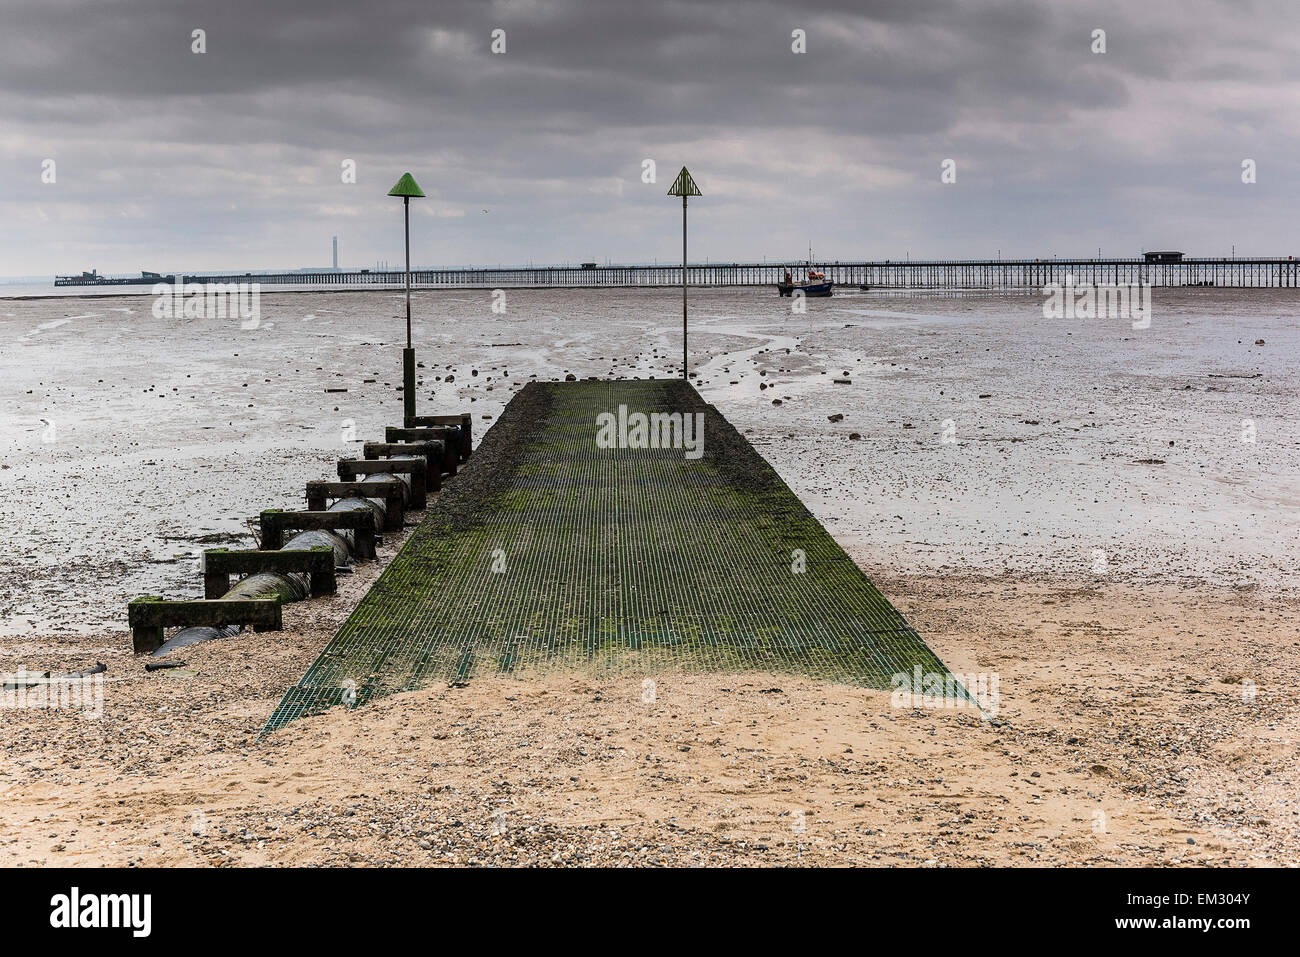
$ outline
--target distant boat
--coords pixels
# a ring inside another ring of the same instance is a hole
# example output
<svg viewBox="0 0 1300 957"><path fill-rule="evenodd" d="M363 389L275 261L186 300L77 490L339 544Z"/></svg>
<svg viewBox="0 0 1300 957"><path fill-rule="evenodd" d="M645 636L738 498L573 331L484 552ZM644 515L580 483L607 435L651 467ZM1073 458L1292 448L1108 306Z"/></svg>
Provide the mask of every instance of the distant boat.
<svg viewBox="0 0 1300 957"><path fill-rule="evenodd" d="M804 296L813 297L830 297L833 293L833 281L827 280L824 273L808 268L806 280L796 281L792 278L791 270L786 269L783 280L777 284L779 296L792 296L796 290L801 290Z"/></svg>

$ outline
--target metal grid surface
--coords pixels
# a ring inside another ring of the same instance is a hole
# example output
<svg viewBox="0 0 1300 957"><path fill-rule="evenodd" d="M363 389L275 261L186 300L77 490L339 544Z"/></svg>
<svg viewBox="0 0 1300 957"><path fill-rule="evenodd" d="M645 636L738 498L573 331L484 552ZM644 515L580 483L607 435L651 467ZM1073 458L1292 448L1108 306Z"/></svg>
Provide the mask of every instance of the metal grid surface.
<svg viewBox="0 0 1300 957"><path fill-rule="evenodd" d="M545 415L512 433L512 466L492 493L455 521L434 502L417 530L266 724L266 731L335 704L494 672L524 676L552 669L641 676L659 672L762 669L887 689L895 673L949 674L941 662L745 439L686 384L673 379L532 384L527 388L548 390ZM688 460L681 448L639 449L597 447L597 416L621 405L640 412L705 412L704 458ZM805 555L806 571L794 572L796 548ZM464 469L481 468L478 454Z"/></svg>

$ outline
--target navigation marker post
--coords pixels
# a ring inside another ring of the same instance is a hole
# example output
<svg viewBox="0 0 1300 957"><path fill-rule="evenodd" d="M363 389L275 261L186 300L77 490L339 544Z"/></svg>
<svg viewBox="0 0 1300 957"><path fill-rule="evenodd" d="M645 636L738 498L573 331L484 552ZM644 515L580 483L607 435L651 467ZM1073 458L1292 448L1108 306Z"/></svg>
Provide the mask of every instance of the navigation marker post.
<svg viewBox="0 0 1300 957"><path fill-rule="evenodd" d="M409 427L416 414L415 355L412 344L410 292L411 288L409 222L409 202L411 197L424 198L425 195L414 179L410 172L404 173L387 195L403 197L404 207L406 268L405 273L406 312L406 344L403 354L403 391L404 425Z"/></svg>
<svg viewBox="0 0 1300 957"><path fill-rule="evenodd" d="M682 378L688 378L687 321L687 196L701 196L702 194L686 167L683 166L667 195L682 197L683 223L682 288L683 359Z"/></svg>

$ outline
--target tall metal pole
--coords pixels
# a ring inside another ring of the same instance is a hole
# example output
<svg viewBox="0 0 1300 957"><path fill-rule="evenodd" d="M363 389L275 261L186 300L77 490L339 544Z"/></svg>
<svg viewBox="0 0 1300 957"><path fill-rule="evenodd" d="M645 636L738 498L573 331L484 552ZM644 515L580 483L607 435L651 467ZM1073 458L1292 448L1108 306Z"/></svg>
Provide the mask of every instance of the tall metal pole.
<svg viewBox="0 0 1300 957"><path fill-rule="evenodd" d="M412 342L411 317L411 283L409 227L409 196L404 196L405 255L406 259L405 285L406 307L406 347L403 353L403 390L404 426L413 427L416 411L415 357Z"/></svg>
<svg viewBox="0 0 1300 957"><path fill-rule="evenodd" d="M682 375L684 380L689 378L689 364L687 316L688 302L687 297L688 275L687 226L687 204L689 195L702 195L684 165L667 195L681 195L683 212L682 225L682 304L683 352Z"/></svg>
<svg viewBox="0 0 1300 957"><path fill-rule="evenodd" d="M406 345L408 349L412 348L410 294L411 288L410 265L409 220L409 196L404 196L404 216L405 250L406 271L405 280L406 310L406 328L407 336Z"/></svg>
<svg viewBox="0 0 1300 957"><path fill-rule="evenodd" d="M421 198L425 196L412 175L408 172L403 175L389 192L388 196L399 196L403 198L404 213L405 268L406 330L406 345L403 351L403 397L404 425L409 428L415 426L416 396L416 366L412 338L411 309L410 229L409 216L409 201L411 197Z"/></svg>
<svg viewBox="0 0 1300 957"><path fill-rule="evenodd" d="M683 230L682 285L683 331L683 361L682 376L684 380L688 378L687 322L687 196L684 192L682 196L683 206Z"/></svg>

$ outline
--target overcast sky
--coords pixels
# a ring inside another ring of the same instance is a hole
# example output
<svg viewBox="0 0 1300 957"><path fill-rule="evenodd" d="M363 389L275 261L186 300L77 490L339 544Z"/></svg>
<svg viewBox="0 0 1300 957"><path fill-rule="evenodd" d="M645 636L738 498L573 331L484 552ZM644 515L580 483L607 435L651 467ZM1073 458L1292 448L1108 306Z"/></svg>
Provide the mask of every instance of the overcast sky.
<svg viewBox="0 0 1300 957"><path fill-rule="evenodd" d="M681 164L688 165L705 194L691 203L692 260L787 259L813 252L826 259L1082 255L1136 255L1141 248L1178 248L1197 255L1300 254L1300 25L1296 1L950 2L943 0L824 0L796 3L485 0L3 0L0 27L0 275L327 266L335 234L343 267L401 261L401 203L384 195L403 170L411 170L429 197L412 203L413 259L417 265L670 260L680 256L680 203L664 195ZM956 183L941 183L943 160L955 160ZM192 53L194 29L206 30L206 53ZM645 159L656 161L657 183L641 182ZM1257 183L1241 182L1245 159L1256 161ZM806 31L806 53L792 52L793 30ZM345 159L356 162L356 184L341 181ZM505 53L491 52L494 29L505 30ZM1098 28L1105 30L1106 53L1092 52ZM53 159L55 183L41 181Z"/></svg>

